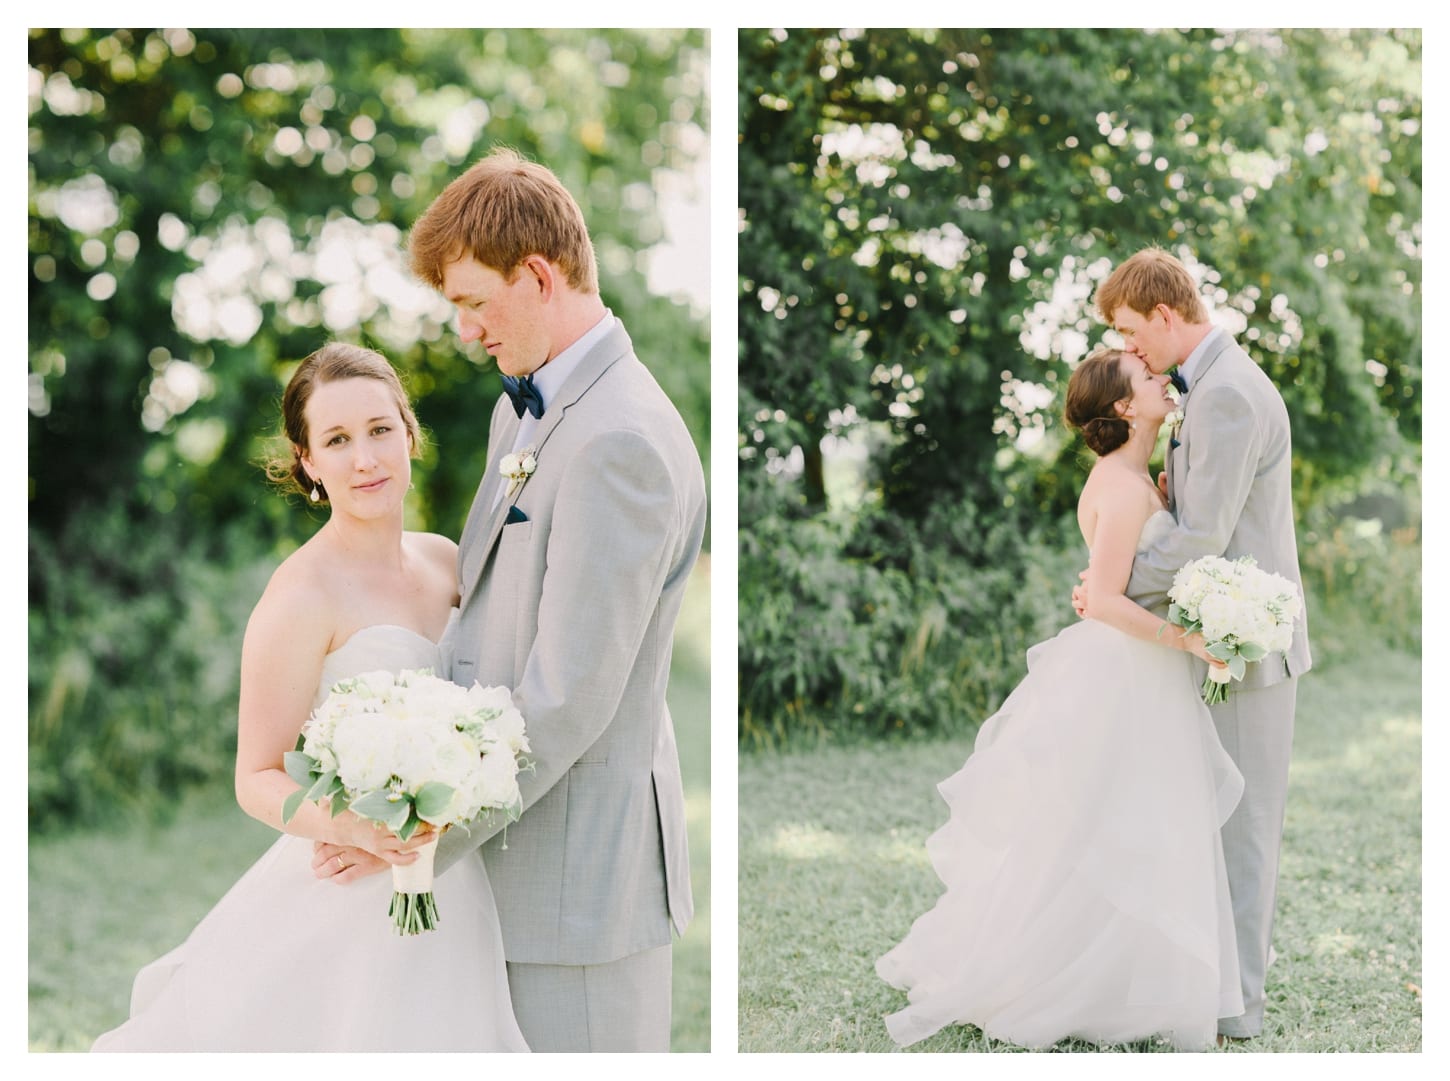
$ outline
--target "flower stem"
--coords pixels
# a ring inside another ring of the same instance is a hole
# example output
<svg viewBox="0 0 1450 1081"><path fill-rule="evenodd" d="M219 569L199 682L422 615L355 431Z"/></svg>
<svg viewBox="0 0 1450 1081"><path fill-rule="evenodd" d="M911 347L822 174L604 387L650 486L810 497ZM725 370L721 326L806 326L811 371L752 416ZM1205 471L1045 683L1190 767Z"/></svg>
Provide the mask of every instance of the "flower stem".
<svg viewBox="0 0 1450 1081"><path fill-rule="evenodd" d="M399 935L410 935L436 929L439 923L438 912L433 893L431 891L417 894L410 893L394 892L388 913L393 919L395 929Z"/></svg>

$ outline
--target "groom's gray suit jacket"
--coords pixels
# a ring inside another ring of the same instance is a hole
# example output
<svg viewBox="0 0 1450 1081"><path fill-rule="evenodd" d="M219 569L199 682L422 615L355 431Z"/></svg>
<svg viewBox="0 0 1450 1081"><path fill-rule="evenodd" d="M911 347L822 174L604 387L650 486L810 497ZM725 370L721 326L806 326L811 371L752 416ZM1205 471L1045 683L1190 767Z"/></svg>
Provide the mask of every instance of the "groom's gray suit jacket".
<svg viewBox="0 0 1450 1081"><path fill-rule="evenodd" d="M461 615L446 657L456 683L509 686L525 719L535 771L519 775L525 813L500 836L500 822L446 833L438 852L440 868L483 845L509 962L574 965L603 963L671 942L671 925L682 934L694 911L689 880L684 800L674 730L665 699L675 621L706 530L706 498L701 460L678 412L636 356L623 326L618 324L583 358L547 409L536 432L537 470L511 498L498 460L512 449L519 422L507 397L501 397L491 420L487 468L460 542ZM528 520L506 522L513 504Z"/></svg>
<svg viewBox="0 0 1450 1081"><path fill-rule="evenodd" d="M1170 506L1178 525L1136 557L1126 593L1139 604L1166 616L1168 590L1179 567L1204 555L1221 555L1230 559L1250 554L1261 568L1300 584L1291 492L1291 442L1287 409L1271 381L1226 332L1220 332L1202 357L1182 405L1184 419L1177 437L1180 445L1168 451L1167 466ZM1247 689L1270 686L1311 669L1306 618L1301 613L1288 654L1275 653L1250 666L1240 686ZM1201 679L1207 666L1195 658Z"/></svg>

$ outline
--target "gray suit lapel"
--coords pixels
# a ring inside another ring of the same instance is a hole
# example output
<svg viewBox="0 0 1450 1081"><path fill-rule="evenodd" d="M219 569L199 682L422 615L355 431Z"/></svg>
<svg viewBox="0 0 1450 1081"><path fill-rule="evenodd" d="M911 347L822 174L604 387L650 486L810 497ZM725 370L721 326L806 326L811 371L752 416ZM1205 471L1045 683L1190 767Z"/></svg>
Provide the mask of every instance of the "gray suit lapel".
<svg viewBox="0 0 1450 1081"><path fill-rule="evenodd" d="M630 345L628 337L619 326L607 336L587 356L561 389L556 403L547 410L536 432L535 450L541 460L548 440L566 417L568 412L597 382L611 366L627 353ZM616 336L623 341L617 343Z"/></svg>
<svg viewBox="0 0 1450 1081"><path fill-rule="evenodd" d="M504 481L497 468L497 460L511 447L519 426L519 419L514 416L506 416L505 431L501 434L498 446L504 449L488 461L460 540L459 573L465 596L469 590L466 583L475 582L481 569L484 547L480 542L493 531L493 520L504 505L496 496Z"/></svg>
<svg viewBox="0 0 1450 1081"><path fill-rule="evenodd" d="M1186 427L1186 418L1193 389L1201 384L1220 357L1236 344L1234 338L1225 331L1218 331L1215 343L1211 344L1200 362L1187 392L1183 395L1180 406L1184 412ZM1176 483L1178 479L1177 457L1186 452L1186 435L1178 448L1170 448L1167 455L1165 466L1168 477L1170 508L1177 517Z"/></svg>
<svg viewBox="0 0 1450 1081"><path fill-rule="evenodd" d="M1235 344L1233 337L1225 330L1219 330L1216 335L1216 344L1210 345L1194 374L1193 382L1189 387L1188 395L1191 395L1193 388L1199 384L1218 360L1229 348Z"/></svg>
<svg viewBox="0 0 1450 1081"><path fill-rule="evenodd" d="M460 553L461 605L466 605L479 582L484 568L506 521L508 509L522 494L527 484L519 488L512 499L501 499L493 506L493 494L503 482L497 468L497 460L488 464L488 474L483 483L465 531ZM632 349L631 341L620 323L587 354L561 389L556 402L548 407L537 431L534 446L536 456L542 465L547 442L567 417L569 409L585 396L608 370ZM516 418L499 447L499 457L511 452L518 425ZM469 535L476 518L487 525L481 536ZM480 505L492 509L478 515ZM483 503L486 488L489 502Z"/></svg>

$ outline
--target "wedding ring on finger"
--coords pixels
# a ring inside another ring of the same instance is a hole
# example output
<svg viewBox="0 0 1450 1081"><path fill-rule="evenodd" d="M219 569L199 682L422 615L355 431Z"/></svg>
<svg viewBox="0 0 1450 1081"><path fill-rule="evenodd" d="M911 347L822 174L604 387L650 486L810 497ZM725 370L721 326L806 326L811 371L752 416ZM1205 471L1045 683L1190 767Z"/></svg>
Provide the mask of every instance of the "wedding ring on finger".
<svg viewBox="0 0 1450 1081"><path fill-rule="evenodd" d="M347 866L343 861L340 854L339 854L334 857L338 865L338 869L339 873L346 870Z"/></svg>

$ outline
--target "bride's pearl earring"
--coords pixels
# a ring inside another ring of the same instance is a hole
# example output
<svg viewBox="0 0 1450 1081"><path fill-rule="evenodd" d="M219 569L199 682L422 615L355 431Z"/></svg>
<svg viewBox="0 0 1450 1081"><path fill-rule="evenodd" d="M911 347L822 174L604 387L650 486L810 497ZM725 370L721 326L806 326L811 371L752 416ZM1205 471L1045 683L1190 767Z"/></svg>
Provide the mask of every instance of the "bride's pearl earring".
<svg viewBox="0 0 1450 1081"><path fill-rule="evenodd" d="M320 502L320 495L319 486L317 481L314 477L313 482L313 486L309 498L311 502L315 504Z"/></svg>

